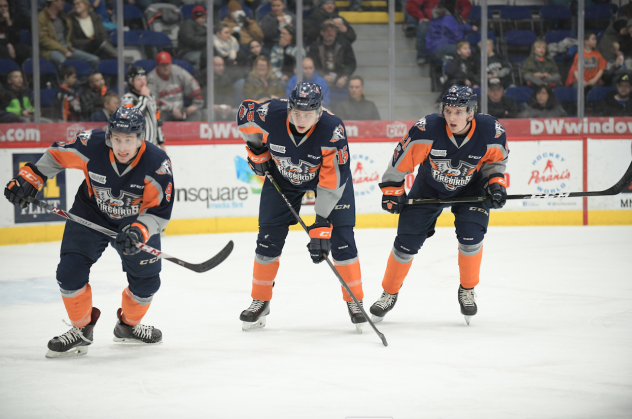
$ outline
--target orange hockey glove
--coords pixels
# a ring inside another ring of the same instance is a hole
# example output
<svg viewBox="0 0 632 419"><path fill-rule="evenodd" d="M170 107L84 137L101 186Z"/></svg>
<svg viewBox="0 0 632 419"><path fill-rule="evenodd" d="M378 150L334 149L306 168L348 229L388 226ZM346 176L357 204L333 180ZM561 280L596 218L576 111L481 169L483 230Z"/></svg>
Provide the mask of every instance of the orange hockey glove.
<svg viewBox="0 0 632 419"><path fill-rule="evenodd" d="M315 223L308 228L309 235L311 239L307 247L308 247L313 262L317 264L325 260L329 254L331 246L330 240L333 228L329 220L318 215L316 215Z"/></svg>
<svg viewBox="0 0 632 419"><path fill-rule="evenodd" d="M44 185L48 178L40 172L35 165L27 162L20 170L17 177L8 182L5 188L4 194L8 201L17 206L25 208L28 204L26 197L35 197L39 189Z"/></svg>
<svg viewBox="0 0 632 419"><path fill-rule="evenodd" d="M249 165L254 172L259 176L265 176L265 171L271 172L274 166L274 162L272 158L271 154L268 149L265 145L259 148L254 147L251 143L247 143L247 150L249 155L247 159Z"/></svg>

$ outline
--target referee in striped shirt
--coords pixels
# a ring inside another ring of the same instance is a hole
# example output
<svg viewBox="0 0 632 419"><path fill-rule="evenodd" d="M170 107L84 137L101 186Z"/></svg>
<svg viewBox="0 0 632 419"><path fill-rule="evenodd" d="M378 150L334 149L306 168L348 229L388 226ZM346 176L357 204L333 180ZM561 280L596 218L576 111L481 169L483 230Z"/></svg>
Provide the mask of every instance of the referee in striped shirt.
<svg viewBox="0 0 632 419"><path fill-rule="evenodd" d="M147 85L147 73L145 69L139 66L130 67L126 76L129 88L129 91L123 96L121 105L127 107L135 107L141 110L146 121L145 140L150 142L158 146L164 150L164 135L161 127L160 110L158 110L155 98L151 93Z"/></svg>

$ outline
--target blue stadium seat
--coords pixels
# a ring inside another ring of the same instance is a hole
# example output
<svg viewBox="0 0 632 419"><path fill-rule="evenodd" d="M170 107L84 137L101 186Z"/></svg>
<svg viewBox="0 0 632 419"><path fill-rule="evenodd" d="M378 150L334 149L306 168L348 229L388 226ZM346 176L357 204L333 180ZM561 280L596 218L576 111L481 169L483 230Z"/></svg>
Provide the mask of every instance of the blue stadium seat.
<svg viewBox="0 0 632 419"><path fill-rule="evenodd" d="M73 9L73 5L68 3L64 3L63 9L63 13L66 14L70 13Z"/></svg>
<svg viewBox="0 0 632 419"><path fill-rule="evenodd" d="M17 63L16 64L13 60L7 59L0 59L0 75L5 76L10 72L17 70L18 70L19 72L20 68Z"/></svg>
<svg viewBox="0 0 632 419"><path fill-rule="evenodd" d="M572 38L576 39L576 36L574 32L569 30L554 30L546 32L544 39L547 44L559 42L566 38Z"/></svg>
<svg viewBox="0 0 632 419"><path fill-rule="evenodd" d="M505 33L505 44L509 45L518 46L530 46L537 41L537 37L534 31L530 30L512 30Z"/></svg>
<svg viewBox="0 0 632 419"><path fill-rule="evenodd" d="M187 61L183 59L174 59L173 58L172 63L181 67L187 71L192 75L194 75L195 71L193 65Z"/></svg>
<svg viewBox="0 0 632 419"><path fill-rule="evenodd" d="M480 30L475 32L469 32L466 36L466 41L467 41L472 45L478 45L481 39L481 34ZM488 30L488 39L491 39L496 45L497 41L495 31L491 30Z"/></svg>
<svg viewBox="0 0 632 419"><path fill-rule="evenodd" d="M39 58L40 70L40 74L44 75L48 74L52 74L57 75L57 72L53 64L49 61L43 58ZM23 69L26 74L33 74L33 63L31 57L25 61L23 65Z"/></svg>
<svg viewBox="0 0 632 419"><path fill-rule="evenodd" d="M528 102L533 92L532 88L521 86L519 87L511 87L506 90L504 94L507 98L508 97L512 98L517 101L515 102L524 103Z"/></svg>
<svg viewBox="0 0 632 419"><path fill-rule="evenodd" d="M500 18L504 20L532 20L532 14L528 7L524 6L503 6L500 10Z"/></svg>
<svg viewBox="0 0 632 419"><path fill-rule="evenodd" d="M139 66L143 68L147 71L147 73L151 72L156 66L156 61L153 59L147 59L143 60L138 60L133 63L133 66Z"/></svg>
<svg viewBox="0 0 632 419"><path fill-rule="evenodd" d="M41 89L40 92L41 107L53 107L55 102L55 97L58 90L56 89Z"/></svg>
<svg viewBox="0 0 632 419"><path fill-rule="evenodd" d="M557 98L559 102L563 103L576 102L577 100L577 89L574 87L558 87L553 89L553 92Z"/></svg>
<svg viewBox="0 0 632 419"><path fill-rule="evenodd" d="M145 17L144 16L141 10L136 6L132 4L124 4L123 7L123 13L124 19L142 19Z"/></svg>
<svg viewBox="0 0 632 419"><path fill-rule="evenodd" d="M481 6L474 5L476 6L472 6L472 8L468 16L467 20L470 21L480 21L482 18L482 13ZM492 12L490 8L488 6L488 19L491 20L492 18Z"/></svg>
<svg viewBox="0 0 632 419"><path fill-rule="evenodd" d="M271 12L271 7L270 3L265 3L267 4L262 5L257 8L255 13L256 15L256 20L259 21L266 15Z"/></svg>
<svg viewBox="0 0 632 419"><path fill-rule="evenodd" d="M138 46L142 45L140 38L139 33L145 31L137 30L130 30L132 31L127 31L123 33L123 37L124 37L123 41L125 46ZM118 45L117 33L113 32L111 35L111 42L114 46Z"/></svg>
<svg viewBox="0 0 632 419"><path fill-rule="evenodd" d="M83 77L91 75L94 71L91 65L85 61L81 60L67 60L63 62L63 65L73 66L77 72L77 77Z"/></svg>
<svg viewBox="0 0 632 419"><path fill-rule="evenodd" d="M140 45L150 46L155 47L169 47L172 45L171 40L166 34L160 32L148 31L138 31L140 41Z"/></svg>
<svg viewBox="0 0 632 419"><path fill-rule="evenodd" d="M609 4L597 4L590 6L585 7L585 16L586 20L606 19L610 19L612 16L612 10Z"/></svg>
<svg viewBox="0 0 632 419"><path fill-rule="evenodd" d="M20 43L31 45L32 43L32 39L30 31L25 29L21 29L20 32Z"/></svg>
<svg viewBox="0 0 632 419"><path fill-rule="evenodd" d="M604 100L607 93L617 89L613 86L598 86L592 88L589 92L587 96L587 102L600 102Z"/></svg>
<svg viewBox="0 0 632 419"><path fill-rule="evenodd" d="M98 66L98 72L104 75L118 76L118 61L114 59L110 59L106 60L101 60ZM124 73L127 73L128 69L128 65L124 65Z"/></svg>
<svg viewBox="0 0 632 419"><path fill-rule="evenodd" d="M540 16L542 19L557 20L567 20L572 18L572 14L569 8L565 6L561 5L550 5L544 6L540 9Z"/></svg>

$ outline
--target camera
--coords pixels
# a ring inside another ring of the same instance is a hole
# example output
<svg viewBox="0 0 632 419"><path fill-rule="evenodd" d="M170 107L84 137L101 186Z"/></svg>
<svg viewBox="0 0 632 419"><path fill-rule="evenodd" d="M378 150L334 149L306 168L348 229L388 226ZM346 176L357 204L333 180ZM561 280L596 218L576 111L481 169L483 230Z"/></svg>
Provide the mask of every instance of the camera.
<svg viewBox="0 0 632 419"><path fill-rule="evenodd" d="M235 12L234 13L234 20L241 26L243 26L246 22L246 15L244 11L243 10L239 10Z"/></svg>

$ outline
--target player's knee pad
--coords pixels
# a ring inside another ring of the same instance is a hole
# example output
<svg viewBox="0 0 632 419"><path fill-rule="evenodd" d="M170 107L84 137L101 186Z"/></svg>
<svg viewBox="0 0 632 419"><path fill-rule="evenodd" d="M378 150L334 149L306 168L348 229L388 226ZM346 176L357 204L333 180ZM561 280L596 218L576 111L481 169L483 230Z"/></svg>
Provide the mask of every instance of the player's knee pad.
<svg viewBox="0 0 632 419"><path fill-rule="evenodd" d="M152 297L159 289L161 284L160 276L157 274L152 276L146 277L140 277L134 276L127 274L129 289L133 295L139 298L144 299Z"/></svg>
<svg viewBox="0 0 632 419"><path fill-rule="evenodd" d="M457 238L460 244L467 246L471 246L475 245L482 244L483 239L486 232L486 227L474 222L468 221L457 221L455 223Z"/></svg>
<svg viewBox="0 0 632 419"><path fill-rule="evenodd" d="M408 263L413 260L413 259L415 255L411 254L404 253L398 250L394 247L392 251L393 258L398 262L404 264Z"/></svg>
<svg viewBox="0 0 632 419"><path fill-rule="evenodd" d="M481 241L480 243L468 245L468 244L459 243L459 252L465 256L474 256L478 254L481 250L483 246L483 242Z"/></svg>
<svg viewBox="0 0 632 419"><path fill-rule="evenodd" d="M416 255L427 237L426 233L422 235L404 234L398 234L395 240L394 245L394 250L403 254L412 255Z"/></svg>
<svg viewBox="0 0 632 419"><path fill-rule="evenodd" d="M354 236L353 226L342 226L338 227L334 226L331 239L331 251L333 259L337 261L345 261L353 259L357 257L357 249Z"/></svg>
<svg viewBox="0 0 632 419"><path fill-rule="evenodd" d="M256 255L260 255L274 258L281 255L288 232L288 226L260 226L257 241Z"/></svg>
<svg viewBox="0 0 632 419"><path fill-rule="evenodd" d="M83 255L78 253L66 253L61 255L60 262L57 267L56 278L60 288L66 291L75 291L84 287L89 282L89 275L91 267L95 262Z"/></svg>

